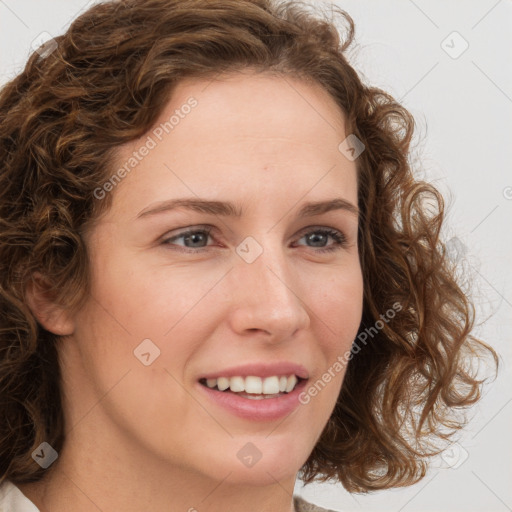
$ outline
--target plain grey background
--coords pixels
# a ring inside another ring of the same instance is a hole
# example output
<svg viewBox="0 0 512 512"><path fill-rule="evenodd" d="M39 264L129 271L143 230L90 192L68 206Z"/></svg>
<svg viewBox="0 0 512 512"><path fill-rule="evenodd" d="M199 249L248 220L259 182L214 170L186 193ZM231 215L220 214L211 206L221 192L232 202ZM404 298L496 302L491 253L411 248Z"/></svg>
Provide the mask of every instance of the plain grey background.
<svg viewBox="0 0 512 512"><path fill-rule="evenodd" d="M448 456L434 460L426 477L415 486L363 495L349 495L340 485L314 484L304 487L298 481L294 492L319 505L341 511L436 512L496 512L512 510L512 393L510 364L512 360L512 231L510 227L512 216L512 4L511 0L386 0L338 0L337 4L352 16L356 25L356 44L350 54L350 61L367 83L381 87L403 103L415 117L417 126L413 158L418 166L418 176L434 183L446 197L448 214L444 236L465 274L474 280L477 317L480 324L474 333L489 342L500 354L502 365L498 379L486 386L484 398L472 411L472 420ZM0 84L4 83L20 71L32 50L31 43L61 34L85 7L94 3L83 0L0 0ZM329 12L331 1L317 1L319 5Z"/></svg>

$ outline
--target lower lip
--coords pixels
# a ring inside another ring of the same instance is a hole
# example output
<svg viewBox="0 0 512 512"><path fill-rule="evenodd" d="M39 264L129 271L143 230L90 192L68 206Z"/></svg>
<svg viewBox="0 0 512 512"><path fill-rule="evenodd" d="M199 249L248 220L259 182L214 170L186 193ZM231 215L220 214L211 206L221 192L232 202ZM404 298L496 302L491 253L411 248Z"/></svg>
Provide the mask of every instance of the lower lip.
<svg viewBox="0 0 512 512"><path fill-rule="evenodd" d="M296 409L299 405L299 396L306 384L307 380L301 380L296 386L293 391L278 397L256 400L245 398L234 393L221 391L209 388L199 383L196 383L209 399L236 416L253 421L269 421L276 420L288 415Z"/></svg>

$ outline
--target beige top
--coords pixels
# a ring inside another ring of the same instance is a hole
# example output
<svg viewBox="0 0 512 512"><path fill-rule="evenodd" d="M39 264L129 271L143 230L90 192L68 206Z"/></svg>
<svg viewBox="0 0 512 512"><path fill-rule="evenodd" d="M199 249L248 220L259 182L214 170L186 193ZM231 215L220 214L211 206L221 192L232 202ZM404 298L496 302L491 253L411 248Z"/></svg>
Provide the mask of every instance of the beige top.
<svg viewBox="0 0 512 512"><path fill-rule="evenodd" d="M336 512L330 509L325 509L317 506L305 501L305 500L298 496L294 496L294 506L296 512Z"/></svg>
<svg viewBox="0 0 512 512"><path fill-rule="evenodd" d="M19 488L10 481L6 480L0 486L0 512L40 512L38 508L23 494ZM293 499L295 510L297 512L334 512L334 511L321 508L307 502L298 496L294 496Z"/></svg>

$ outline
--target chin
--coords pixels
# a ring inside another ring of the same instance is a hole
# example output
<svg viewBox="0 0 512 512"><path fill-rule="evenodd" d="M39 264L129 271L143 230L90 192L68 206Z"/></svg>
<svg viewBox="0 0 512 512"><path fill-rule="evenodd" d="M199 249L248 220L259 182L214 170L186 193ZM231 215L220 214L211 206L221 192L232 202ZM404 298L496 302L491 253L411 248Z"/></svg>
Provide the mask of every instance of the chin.
<svg viewBox="0 0 512 512"><path fill-rule="evenodd" d="M234 442L235 447L230 457L226 451L218 454L218 471L214 471L212 476L218 480L220 474L226 475L230 473L229 482L247 485L273 485L284 480L295 479L297 474L309 456L311 450L305 449L304 441L294 435L270 437L266 435L235 437Z"/></svg>

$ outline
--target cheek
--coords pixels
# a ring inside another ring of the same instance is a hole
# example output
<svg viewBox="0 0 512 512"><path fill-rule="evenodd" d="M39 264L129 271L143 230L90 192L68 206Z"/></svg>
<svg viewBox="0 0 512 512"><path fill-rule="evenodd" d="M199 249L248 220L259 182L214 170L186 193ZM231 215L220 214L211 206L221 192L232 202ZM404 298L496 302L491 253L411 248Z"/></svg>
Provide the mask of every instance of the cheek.
<svg viewBox="0 0 512 512"><path fill-rule="evenodd" d="M362 276L358 266L353 271L332 279L322 288L317 288L317 294L312 289L311 306L317 316L314 320L317 330L314 334L322 353L321 364L318 369L318 376L321 380L315 391L313 388L311 397L325 388L329 390L321 393L328 402L333 407L341 388L348 361L348 356L358 332L362 318L363 300L363 285Z"/></svg>
<svg viewBox="0 0 512 512"><path fill-rule="evenodd" d="M190 268L145 266L135 259L131 261L125 255L121 266L104 266L96 277L96 296L101 306L93 303L93 310L83 322L86 328L94 323L93 337L98 340L108 340L104 348L99 349L102 355L100 363L107 373L115 366L119 369L129 368L141 374L141 387L146 388L150 385L142 375L150 375L152 389L157 389L156 383L170 380L165 370L169 370L178 380L182 380L189 360L201 347L210 334L211 322L218 318L218 303L212 302L213 290L225 271L215 271L204 273L191 272ZM136 355L149 353L151 362L149 368L143 367ZM143 369L151 369L151 372L141 373Z"/></svg>
<svg viewBox="0 0 512 512"><path fill-rule="evenodd" d="M319 351L319 363L315 370L315 376L299 397L300 402L307 407L311 407L319 425L323 425L332 412L338 398L346 371L350 351L358 332L362 316L363 286L361 273L356 268L353 273L330 280L328 285L321 288L312 288L309 297L309 303L314 311L315 315L312 319L313 332Z"/></svg>
<svg viewBox="0 0 512 512"><path fill-rule="evenodd" d="M176 266L168 266L145 264L144 259L135 255L116 253L114 247L106 258L98 257L93 273L93 286L92 295L106 312L110 314L112 322L125 329L135 338L155 337L161 338L186 315L190 312L215 281L214 277L205 279L194 278L190 271Z"/></svg>
<svg viewBox="0 0 512 512"><path fill-rule="evenodd" d="M320 319L324 321L332 338L336 340L338 346L347 342L351 343L356 335L362 318L363 298L363 283L360 268L356 267L352 271L331 279L322 287L312 288L311 304Z"/></svg>

